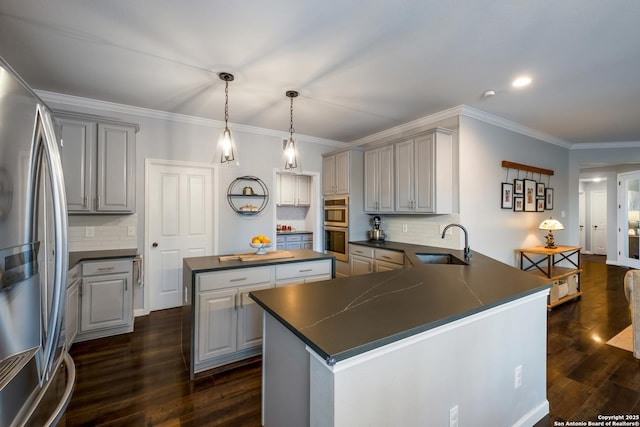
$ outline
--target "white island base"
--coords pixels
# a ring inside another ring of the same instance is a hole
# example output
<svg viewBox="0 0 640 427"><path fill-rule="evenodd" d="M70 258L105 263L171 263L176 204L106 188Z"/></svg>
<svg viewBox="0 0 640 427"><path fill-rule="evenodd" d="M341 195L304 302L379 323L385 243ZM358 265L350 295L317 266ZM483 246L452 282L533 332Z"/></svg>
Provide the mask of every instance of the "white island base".
<svg viewBox="0 0 640 427"><path fill-rule="evenodd" d="M547 303L548 289L426 331L338 362L331 367L302 341L265 310L263 356L263 399L262 422L265 427L441 426L532 426L549 412L546 390ZM457 416L457 424L450 423Z"/></svg>

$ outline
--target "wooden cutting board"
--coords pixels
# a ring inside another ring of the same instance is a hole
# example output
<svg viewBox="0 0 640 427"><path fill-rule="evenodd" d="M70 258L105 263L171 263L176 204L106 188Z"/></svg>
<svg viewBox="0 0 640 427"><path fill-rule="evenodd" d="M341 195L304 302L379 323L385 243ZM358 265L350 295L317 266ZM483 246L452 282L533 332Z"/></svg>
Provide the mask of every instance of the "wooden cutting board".
<svg viewBox="0 0 640 427"><path fill-rule="evenodd" d="M220 256L219 259L220 262L231 261L238 261L236 260L245 261L256 261L269 260L280 259L293 258L294 256L291 252L284 250L277 250L275 251L270 251L265 254L259 255L254 252Z"/></svg>

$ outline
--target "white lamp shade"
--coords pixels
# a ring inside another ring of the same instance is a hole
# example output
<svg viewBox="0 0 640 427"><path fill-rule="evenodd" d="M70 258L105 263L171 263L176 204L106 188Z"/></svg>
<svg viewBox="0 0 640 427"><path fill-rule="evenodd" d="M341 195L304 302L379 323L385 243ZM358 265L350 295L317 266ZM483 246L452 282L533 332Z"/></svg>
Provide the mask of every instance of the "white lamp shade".
<svg viewBox="0 0 640 427"><path fill-rule="evenodd" d="M564 226L558 221L554 219L550 218L545 220L539 225L539 229L544 230L563 230Z"/></svg>

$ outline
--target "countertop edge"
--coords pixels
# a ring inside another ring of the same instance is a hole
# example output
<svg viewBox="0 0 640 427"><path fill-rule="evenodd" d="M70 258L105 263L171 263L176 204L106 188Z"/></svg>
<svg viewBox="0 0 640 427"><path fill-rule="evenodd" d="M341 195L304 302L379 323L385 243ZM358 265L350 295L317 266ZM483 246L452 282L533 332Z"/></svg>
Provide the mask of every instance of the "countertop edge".
<svg viewBox="0 0 640 427"><path fill-rule="evenodd" d="M70 251L68 265L69 270L73 268L81 262L85 261L103 259L126 258L134 258L140 255L138 248L128 248L124 249L103 250L81 251Z"/></svg>
<svg viewBox="0 0 640 427"><path fill-rule="evenodd" d="M267 260L249 261L219 261L220 255L213 255L209 256L184 258L183 262L188 264L194 274L199 273L212 272L255 267L275 265L308 261L335 260L334 256L307 249L289 250L294 253L294 257Z"/></svg>

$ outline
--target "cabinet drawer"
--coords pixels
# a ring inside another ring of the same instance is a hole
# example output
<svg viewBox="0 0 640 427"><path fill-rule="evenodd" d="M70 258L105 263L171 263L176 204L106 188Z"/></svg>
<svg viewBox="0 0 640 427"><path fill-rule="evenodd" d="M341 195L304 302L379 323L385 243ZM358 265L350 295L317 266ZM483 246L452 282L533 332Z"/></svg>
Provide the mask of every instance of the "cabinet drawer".
<svg viewBox="0 0 640 427"><path fill-rule="evenodd" d="M302 235L300 234L294 234L292 235L287 235L286 237L286 241L289 242L301 242L302 240Z"/></svg>
<svg viewBox="0 0 640 427"><path fill-rule="evenodd" d="M374 256L374 248L359 245L349 244L350 250L349 249L350 254L355 255L371 258L375 257Z"/></svg>
<svg viewBox="0 0 640 427"><path fill-rule="evenodd" d="M120 259L90 262L82 262L82 276L90 276L120 273L130 273L132 269L132 258L128 258L124 259Z"/></svg>
<svg viewBox="0 0 640 427"><path fill-rule="evenodd" d="M312 242L313 240L313 234L309 234L311 233L307 234L303 234L303 241L306 242Z"/></svg>
<svg viewBox="0 0 640 427"><path fill-rule="evenodd" d="M243 268L220 272L202 273L197 275L197 283L199 291L203 291L256 284L272 282L272 267L257 267L255 268Z"/></svg>
<svg viewBox="0 0 640 427"><path fill-rule="evenodd" d="M323 260L317 261L292 263L279 265L276 265L276 280L279 280L293 278L302 278L310 276L323 275L327 274L331 275L332 271L332 267L331 260Z"/></svg>
<svg viewBox="0 0 640 427"><path fill-rule="evenodd" d="M396 251L391 250L379 249L375 249L375 259L378 260L404 265L404 253Z"/></svg>

